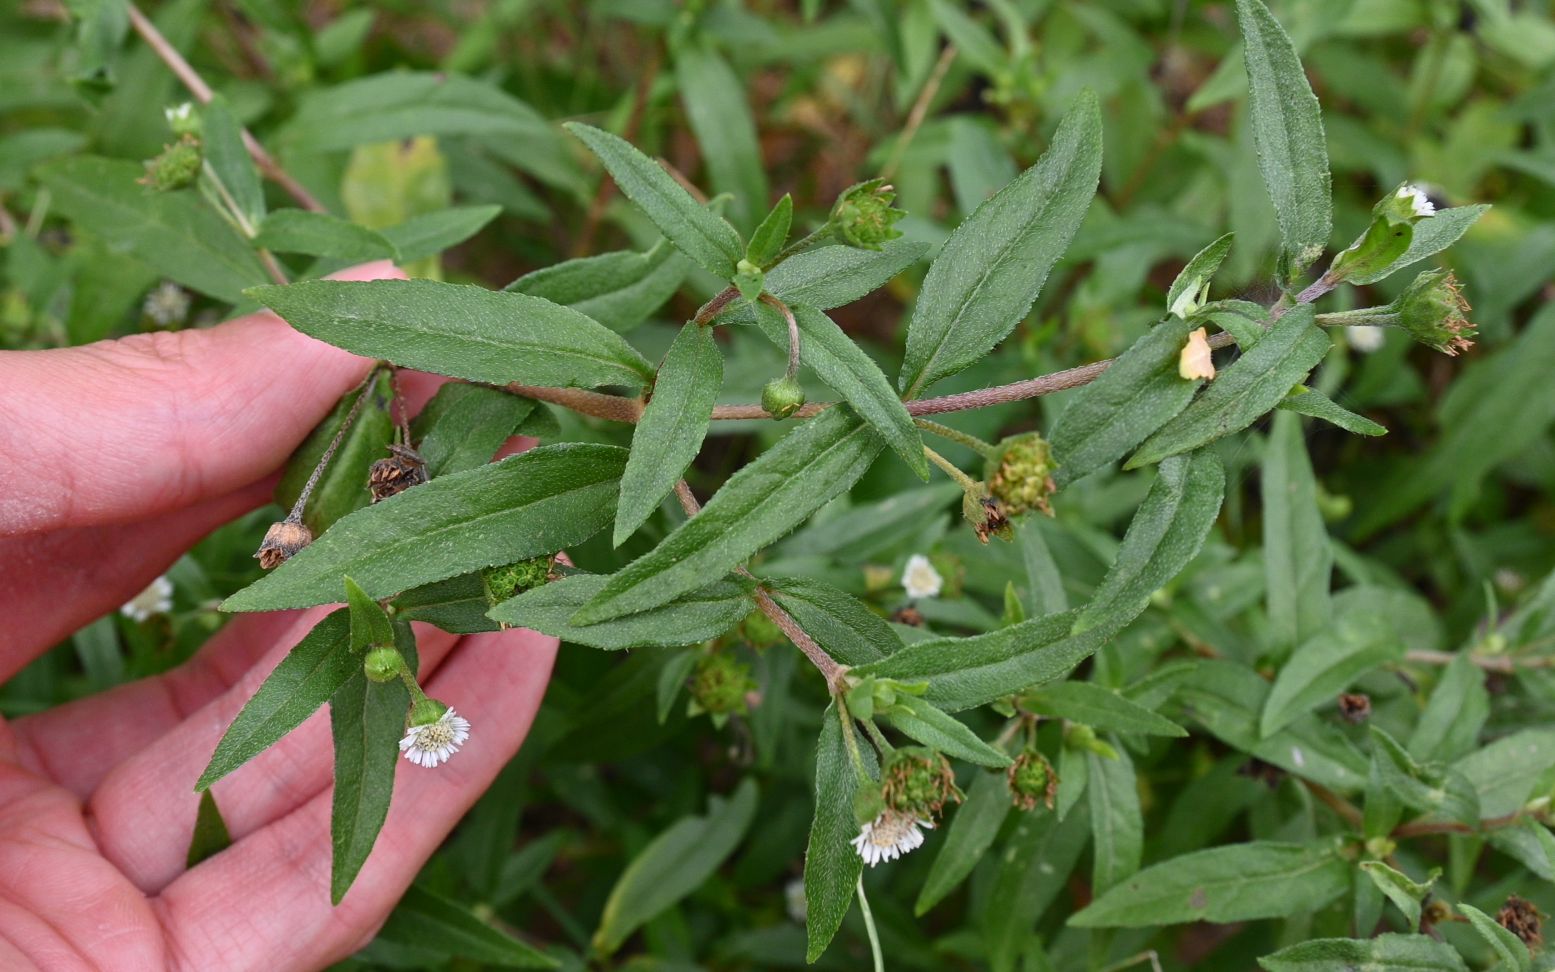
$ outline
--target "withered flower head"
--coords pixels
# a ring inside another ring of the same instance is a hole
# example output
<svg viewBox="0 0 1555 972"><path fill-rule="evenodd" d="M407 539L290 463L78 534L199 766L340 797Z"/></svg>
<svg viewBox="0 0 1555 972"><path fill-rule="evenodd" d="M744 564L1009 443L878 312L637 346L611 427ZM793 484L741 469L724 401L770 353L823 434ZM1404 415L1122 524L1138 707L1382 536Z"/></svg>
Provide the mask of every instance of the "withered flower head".
<svg viewBox="0 0 1555 972"><path fill-rule="evenodd" d="M1502 927L1511 932L1529 948L1530 952L1535 952L1542 946L1541 915L1537 908L1530 902L1515 895L1510 895L1496 916L1496 920Z"/></svg>
<svg viewBox="0 0 1555 972"><path fill-rule="evenodd" d="M425 460L415 449L398 444L388 445L391 456L374 461L369 471L368 484L374 503L428 481Z"/></svg>
<svg viewBox="0 0 1555 972"><path fill-rule="evenodd" d="M263 569L270 570L275 568L312 542L314 538L310 530L299 520L289 515L287 518L272 525L268 530L255 556Z"/></svg>
<svg viewBox="0 0 1555 972"><path fill-rule="evenodd" d="M1371 714L1371 701L1368 695L1361 693L1344 693L1339 696L1339 710L1342 717L1349 723L1358 724L1365 722Z"/></svg>
<svg viewBox="0 0 1555 972"><path fill-rule="evenodd" d="M1471 307L1462 294L1456 278L1451 271L1438 270L1420 273L1393 305L1397 312L1400 325L1418 341L1446 354L1454 355L1472 346L1472 339L1478 332L1466 316Z"/></svg>
<svg viewBox="0 0 1555 972"><path fill-rule="evenodd" d="M980 497L975 508L969 495L963 505L964 512L971 523L980 542L986 545L992 535L1006 541L1013 539L1013 530L1003 504L996 498L985 495Z"/></svg>
<svg viewBox="0 0 1555 972"><path fill-rule="evenodd" d="M946 802L960 803L965 798L957 786L948 760L941 753L919 747L906 747L892 751L886 760L881 772L881 793L887 808L917 818L936 818Z"/></svg>
<svg viewBox="0 0 1555 972"><path fill-rule="evenodd" d="M1032 432L1010 437L999 443L998 459L988 464L988 488L993 497L1001 503L1009 516L1018 516L1034 509L1052 516L1049 498L1057 489L1052 473L1057 468L1052 459L1050 445L1037 433Z"/></svg>
<svg viewBox="0 0 1555 972"><path fill-rule="evenodd" d="M1050 810L1054 807L1058 784L1058 776L1045 756L1036 749L1028 747L1022 751L1007 771L1007 781L1012 801L1017 808L1026 811L1035 810L1040 803Z"/></svg>

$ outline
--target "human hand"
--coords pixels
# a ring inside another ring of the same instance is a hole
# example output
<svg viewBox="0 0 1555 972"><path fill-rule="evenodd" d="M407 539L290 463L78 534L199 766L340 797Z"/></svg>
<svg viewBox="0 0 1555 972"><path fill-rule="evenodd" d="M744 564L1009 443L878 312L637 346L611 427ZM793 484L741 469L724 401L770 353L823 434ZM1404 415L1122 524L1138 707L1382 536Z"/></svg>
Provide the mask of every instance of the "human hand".
<svg viewBox="0 0 1555 972"><path fill-rule="evenodd" d="M417 627L424 686L474 721L473 739L456 758L433 772L401 762L397 791L414 775L418 798L395 798L376 847L342 905L330 907L330 730L322 712L213 788L234 844L190 870L184 865L199 799L193 785L237 711L280 660L328 609L236 617L181 669L0 726L0 968L229 969L318 969L367 942L431 853L519 747L540 704L557 641L525 630L465 637ZM0 678L8 678L61 637L133 597L207 531L268 501L279 466L340 397L362 379L371 362L304 337L267 312L205 330L147 334L67 350L0 353L0 596L7 610L0 638ZM396 268L382 262L343 272L339 279L398 277ZM411 385L406 394L423 400L430 389Z"/></svg>

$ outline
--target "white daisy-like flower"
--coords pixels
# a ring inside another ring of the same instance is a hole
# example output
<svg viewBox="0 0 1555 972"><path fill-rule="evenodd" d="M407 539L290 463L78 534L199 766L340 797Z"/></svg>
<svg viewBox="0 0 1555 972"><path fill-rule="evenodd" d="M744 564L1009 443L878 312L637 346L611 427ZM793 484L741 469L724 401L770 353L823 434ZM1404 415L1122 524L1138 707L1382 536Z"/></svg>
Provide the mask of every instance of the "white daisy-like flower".
<svg viewBox="0 0 1555 972"><path fill-rule="evenodd" d="M933 824L929 821L887 808L872 821L862 824L859 835L850 841L862 860L872 867L883 861L892 861L920 847L924 842L923 829L933 829Z"/></svg>
<svg viewBox="0 0 1555 972"><path fill-rule="evenodd" d="M908 560L901 579L902 585L911 599L931 598L939 595L943 586L943 579L925 555L913 554Z"/></svg>
<svg viewBox="0 0 1555 972"><path fill-rule="evenodd" d="M468 720L458 716L450 706L436 721L410 727L398 746L406 758L419 766L434 767L450 759L469 738L471 725Z"/></svg>
<svg viewBox="0 0 1555 972"><path fill-rule="evenodd" d="M1406 184L1400 187L1397 192L1397 198L1408 199L1412 207L1413 213L1416 217L1426 217L1433 216L1437 210L1424 191L1415 186Z"/></svg>
<svg viewBox="0 0 1555 972"><path fill-rule="evenodd" d="M143 314L159 326L166 327L182 323L187 317L190 307L190 298L184 290L170 281L165 281L148 293L143 302Z"/></svg>
<svg viewBox="0 0 1555 972"><path fill-rule="evenodd" d="M1205 379L1214 379L1216 372L1212 358L1212 351L1207 340L1207 328L1200 327L1191 332L1179 356L1179 376L1186 380Z"/></svg>
<svg viewBox="0 0 1555 972"><path fill-rule="evenodd" d="M803 880L795 878L787 883L784 890L786 909L790 919L801 926L806 924L808 909Z"/></svg>
<svg viewBox="0 0 1555 972"><path fill-rule="evenodd" d="M1356 350L1368 354L1377 351L1383 346L1385 334L1382 327L1371 325L1355 325L1346 330L1350 346Z"/></svg>
<svg viewBox="0 0 1555 972"><path fill-rule="evenodd" d="M159 576L150 585L121 607L121 613L135 621L142 622L153 616L168 613L172 607L173 583L165 576Z"/></svg>

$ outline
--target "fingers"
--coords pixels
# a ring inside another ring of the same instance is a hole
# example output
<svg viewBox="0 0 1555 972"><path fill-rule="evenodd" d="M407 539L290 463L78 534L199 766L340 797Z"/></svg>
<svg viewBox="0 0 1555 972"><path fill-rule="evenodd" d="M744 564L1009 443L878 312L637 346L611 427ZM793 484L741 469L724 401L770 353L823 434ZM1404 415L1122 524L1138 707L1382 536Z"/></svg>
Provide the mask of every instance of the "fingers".
<svg viewBox="0 0 1555 972"><path fill-rule="evenodd" d="M296 332L271 313L265 311L205 330L152 333L63 350L0 352L0 456L0 536L131 521L233 491L275 469L344 392L360 381L370 362ZM403 274L386 261L345 270L335 279L403 278Z"/></svg>
<svg viewBox="0 0 1555 972"><path fill-rule="evenodd" d="M205 534L233 518L268 502L273 483L264 480L171 514L166 514L135 523L71 528L35 535L0 537L0 588L6 607L5 627L0 634L0 682L12 675L44 650L91 620L118 609L164 571Z"/></svg>
<svg viewBox="0 0 1555 972"><path fill-rule="evenodd" d="M104 777L86 804L102 851L139 888L153 894L182 872L199 798L193 786L235 716L286 652L321 619L328 609L317 609L304 615L266 658L247 672L234 686L146 748L132 754ZM282 817L329 787L333 765L331 731L326 707L212 788L232 838L239 839ZM418 640L424 671L434 671L457 642L457 636L418 626Z"/></svg>
<svg viewBox="0 0 1555 972"><path fill-rule="evenodd" d="M391 910L427 858L518 749L537 711L556 651L556 640L524 630L468 638L427 687L429 693L452 704L474 724L469 744L448 763L431 770L400 762L390 814L373 852L339 908L330 907L330 793L321 793L291 814L258 831L173 881L153 903L168 934L171 953L190 969L303 969L344 957L358 948Z"/></svg>

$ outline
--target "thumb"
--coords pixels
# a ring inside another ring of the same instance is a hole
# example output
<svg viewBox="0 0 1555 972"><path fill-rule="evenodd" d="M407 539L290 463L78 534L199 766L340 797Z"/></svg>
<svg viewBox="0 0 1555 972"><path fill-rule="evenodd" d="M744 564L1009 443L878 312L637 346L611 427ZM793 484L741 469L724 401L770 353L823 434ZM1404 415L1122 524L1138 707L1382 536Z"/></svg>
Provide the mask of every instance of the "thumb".
<svg viewBox="0 0 1555 972"><path fill-rule="evenodd" d="M203 330L140 334L78 348L0 353L0 456L0 536L140 519L233 491L275 469L345 392L361 380L372 362L298 333L268 310ZM388 262L376 262L337 273L331 279L358 280L402 278L405 274Z"/></svg>

